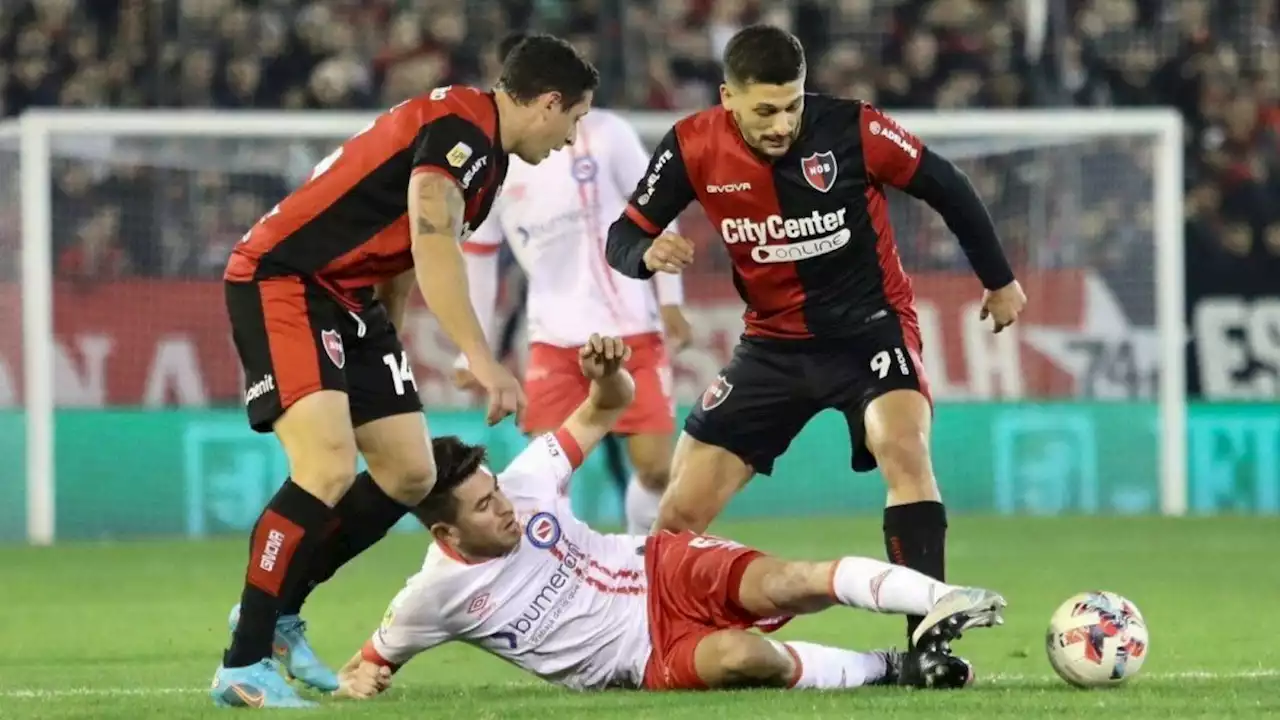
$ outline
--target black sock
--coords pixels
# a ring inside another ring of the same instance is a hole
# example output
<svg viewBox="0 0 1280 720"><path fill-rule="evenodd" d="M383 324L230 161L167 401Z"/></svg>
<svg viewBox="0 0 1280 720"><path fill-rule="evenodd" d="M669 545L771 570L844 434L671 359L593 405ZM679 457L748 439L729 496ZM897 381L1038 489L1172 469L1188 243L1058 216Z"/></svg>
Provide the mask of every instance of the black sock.
<svg viewBox="0 0 1280 720"><path fill-rule="evenodd" d="M299 614L302 606L315 588L332 577L342 566L382 539L393 526L408 512L409 508L388 496L374 481L368 471L358 473L352 486L335 508L337 524L321 546L305 581L295 586L283 597L279 615L286 616Z"/></svg>
<svg viewBox="0 0 1280 720"><path fill-rule="evenodd" d="M934 501L922 501L903 505L887 507L884 512L883 530L887 557L891 563L903 565L945 583L945 539L947 527L947 518L944 504ZM923 618L917 616L907 616L908 641Z"/></svg>
<svg viewBox="0 0 1280 720"><path fill-rule="evenodd" d="M269 502L253 529L244 589L241 598L240 618L233 636L231 646L224 655L224 667L242 667L256 663L271 656L275 624L282 599L307 576L314 556L333 517L334 511L317 498L288 479Z"/></svg>

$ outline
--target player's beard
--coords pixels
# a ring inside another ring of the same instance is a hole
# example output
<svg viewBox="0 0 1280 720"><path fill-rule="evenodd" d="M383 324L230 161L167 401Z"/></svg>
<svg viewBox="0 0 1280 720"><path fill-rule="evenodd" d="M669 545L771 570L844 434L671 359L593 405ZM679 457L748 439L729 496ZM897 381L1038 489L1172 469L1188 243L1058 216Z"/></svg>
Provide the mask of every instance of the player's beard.
<svg viewBox="0 0 1280 720"><path fill-rule="evenodd" d="M754 135L743 130L747 125L743 123L742 115L734 110L733 117L738 130L744 141L758 156L767 161L773 161L785 154L795 142L800 130L799 123L790 134L767 133Z"/></svg>

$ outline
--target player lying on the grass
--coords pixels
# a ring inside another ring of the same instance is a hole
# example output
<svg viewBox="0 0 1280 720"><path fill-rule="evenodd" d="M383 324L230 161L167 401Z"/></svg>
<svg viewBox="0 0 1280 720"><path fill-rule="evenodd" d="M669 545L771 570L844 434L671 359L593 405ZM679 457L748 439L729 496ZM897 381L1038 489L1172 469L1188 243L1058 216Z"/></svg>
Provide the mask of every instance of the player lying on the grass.
<svg viewBox="0 0 1280 720"><path fill-rule="evenodd" d="M439 476L435 487L414 512L435 538L422 567L392 601L380 628L341 671L343 695L365 699L390 687L391 674L418 653L454 639L480 647L546 680L575 689L633 688L664 690L759 686L836 689L872 684L894 684L921 687L961 687L973 678L969 663L952 655L948 644L968 628L1000 624L1004 600L993 591L949 586L910 569L867 558L847 557L831 562L787 562L728 540L687 531L649 536L599 534L573 516L564 488L584 457L605 436L633 398L634 382L622 365L631 354L622 339L593 336L580 351L581 370L591 381L589 396L557 431L539 436L497 477L485 466L485 450L448 436L433 441ZM910 652L882 651L862 652L801 642L776 642L749 629L774 630L795 615L815 612L836 604L876 611L925 615Z"/></svg>

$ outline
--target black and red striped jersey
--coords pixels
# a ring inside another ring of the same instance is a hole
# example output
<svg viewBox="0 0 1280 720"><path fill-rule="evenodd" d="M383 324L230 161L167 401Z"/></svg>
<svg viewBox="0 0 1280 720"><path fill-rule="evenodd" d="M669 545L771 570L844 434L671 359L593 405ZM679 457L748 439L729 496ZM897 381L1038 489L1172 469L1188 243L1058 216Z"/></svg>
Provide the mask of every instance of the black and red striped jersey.
<svg viewBox="0 0 1280 720"><path fill-rule="evenodd" d="M498 114L493 93L461 85L436 89L392 107L318 163L309 178L254 225L233 250L224 278L237 283L283 276L302 276L319 284L352 309L359 307L355 292L395 277L413 266L407 205L409 179L418 172L441 172L458 183L466 203L462 240L486 218L506 174L508 159L498 136Z"/></svg>
<svg viewBox="0 0 1280 720"><path fill-rule="evenodd" d="M785 156L763 159L745 143L729 111L717 106L680 120L656 148L648 170L632 197L625 216L653 236L696 199L721 235L733 264L735 285L746 304L746 336L788 339L852 337L866 324L895 313L906 323L917 324L912 286L903 269L890 225L885 186L906 188L926 151L921 141L875 107L860 101L810 94L806 95L799 135ZM645 269L617 267L623 274L644 275Z"/></svg>

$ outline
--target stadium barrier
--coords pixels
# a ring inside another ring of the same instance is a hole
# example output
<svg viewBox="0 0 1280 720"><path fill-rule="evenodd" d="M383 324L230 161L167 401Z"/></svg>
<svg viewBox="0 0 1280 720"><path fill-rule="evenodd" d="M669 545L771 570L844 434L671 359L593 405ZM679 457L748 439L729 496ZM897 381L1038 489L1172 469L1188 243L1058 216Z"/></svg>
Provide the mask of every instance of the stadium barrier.
<svg viewBox="0 0 1280 720"><path fill-rule="evenodd" d="M62 540L157 536L200 537L246 533L288 470L274 436L251 433L240 410L104 410L58 410L57 450L61 468L57 522ZM934 442L937 471L950 508L957 513L1054 515L1067 514L1151 514L1159 504L1159 468L1129 448L1150 445L1159 427L1156 403L945 403L938 408ZM1191 404L1188 425L1189 510L1192 514L1233 513L1280 514L1280 405L1252 404ZM855 522L879 523L884 488L875 474L855 475L848 469L847 432L843 417L831 412L818 416L797 439L770 478L759 477L731 504L725 518L848 514ZM496 467L510 459L525 442L510 422L488 429L479 411L447 410L430 413L433 432L489 443ZM618 524L621 516L618 496L597 451L576 476L572 489L575 510L589 523ZM26 531L22 483L1 483L0 488L0 541L21 541ZM20 412L0 411L0 451L9 472L22 471L23 424ZM406 519L401 528L413 530L413 519Z"/></svg>

